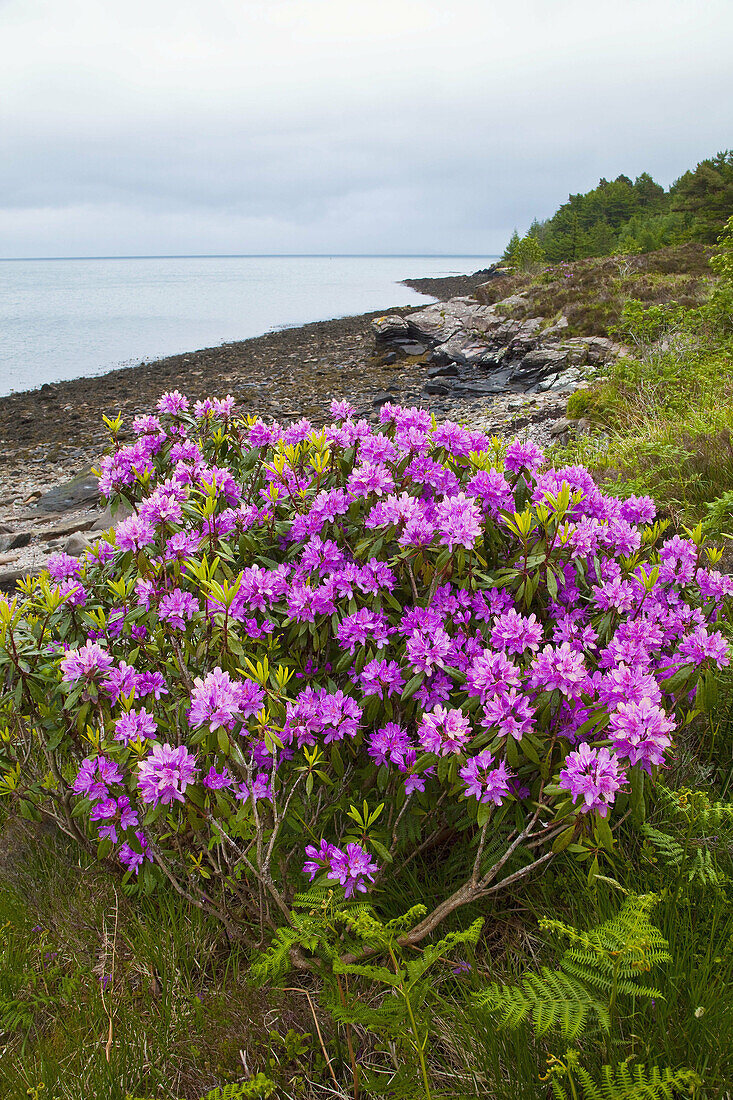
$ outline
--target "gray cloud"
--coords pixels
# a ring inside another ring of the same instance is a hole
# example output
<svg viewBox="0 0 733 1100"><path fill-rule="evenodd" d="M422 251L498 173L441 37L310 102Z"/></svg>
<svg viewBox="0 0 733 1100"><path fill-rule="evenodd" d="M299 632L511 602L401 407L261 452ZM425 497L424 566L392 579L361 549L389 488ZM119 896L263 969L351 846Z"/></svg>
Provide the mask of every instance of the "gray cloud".
<svg viewBox="0 0 733 1100"><path fill-rule="evenodd" d="M266 0L130 0L124 5L100 5L97 0L5 0L0 5L0 256L171 252L384 251L494 252L500 250L512 228L549 214L569 193L595 185L599 177L650 170L665 185L702 157L731 144L732 79L728 51L733 14L729 0L584 0L480 0Z"/></svg>

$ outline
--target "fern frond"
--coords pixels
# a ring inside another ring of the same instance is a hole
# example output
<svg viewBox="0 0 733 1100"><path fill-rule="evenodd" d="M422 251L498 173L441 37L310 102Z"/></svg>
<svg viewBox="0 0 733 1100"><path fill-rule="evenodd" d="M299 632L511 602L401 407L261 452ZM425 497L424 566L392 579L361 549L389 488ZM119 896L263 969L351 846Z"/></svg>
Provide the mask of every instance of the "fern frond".
<svg viewBox="0 0 733 1100"><path fill-rule="evenodd" d="M659 785L657 789L657 800L660 806L671 819L694 824L697 829L704 831L733 831L733 802L711 802L709 797L704 791L685 788L673 790Z"/></svg>
<svg viewBox="0 0 733 1100"><path fill-rule="evenodd" d="M321 942L321 926L317 919L308 915L294 913L292 926L278 928L269 947L257 955L252 962L249 975L251 980L260 984L282 978L292 967L290 952L296 947L301 947L310 952L315 952Z"/></svg>
<svg viewBox="0 0 733 1100"><path fill-rule="evenodd" d="M628 896L621 909L614 917L588 932L582 932L558 920L541 919L539 926L571 940L555 971L544 966L539 973L525 975L517 985L499 986L495 984L478 996L478 1003L498 1018L501 1027L517 1028L531 1016L535 1031L540 1035L556 1026L567 1038L576 1038L594 1018L602 1030L610 1031L609 1003L614 993L647 998L662 998L661 992L642 979L652 969L670 960L667 941L649 919L649 913L657 899L655 895Z"/></svg>
<svg viewBox="0 0 733 1100"><path fill-rule="evenodd" d="M650 1067L637 1064L632 1067L626 1061L616 1066L604 1065L601 1070L600 1081L596 1082L587 1070L580 1066L563 1067L565 1075L569 1072L581 1086L583 1100L676 1100L681 1095L694 1095L694 1090L704 1082L694 1071L687 1069L672 1070L668 1068ZM552 1087L556 1100L568 1100L567 1093L557 1075L552 1077Z"/></svg>
<svg viewBox="0 0 733 1100"><path fill-rule="evenodd" d="M542 967L540 974L529 974L515 986L499 986L496 982L477 996L477 1002L493 1014L497 1014L499 1026L515 1029L531 1016L536 1035L542 1035L556 1026L566 1038L574 1039L585 1030L590 1017L595 1017L603 1030L607 1032L610 1027L610 1018L606 1004L597 998L580 982L568 975Z"/></svg>
<svg viewBox="0 0 733 1100"><path fill-rule="evenodd" d="M206 1094L201 1100L265 1100L274 1094L276 1086L264 1073L258 1073L255 1078L247 1082L228 1084L214 1089Z"/></svg>
<svg viewBox="0 0 733 1100"><path fill-rule="evenodd" d="M661 859L665 866L675 870L690 882L696 881L705 886L722 886L727 880L727 875L716 867L711 849L713 838L688 839L686 847L669 834L645 824L642 828L642 832L654 848L657 857ZM719 844L719 838L715 838L715 844Z"/></svg>

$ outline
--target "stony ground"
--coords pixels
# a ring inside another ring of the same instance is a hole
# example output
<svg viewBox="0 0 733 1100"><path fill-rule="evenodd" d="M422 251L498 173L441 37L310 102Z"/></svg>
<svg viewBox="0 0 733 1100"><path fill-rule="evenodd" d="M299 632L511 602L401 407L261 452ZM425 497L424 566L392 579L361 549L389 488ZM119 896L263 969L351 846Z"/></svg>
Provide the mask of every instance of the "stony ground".
<svg viewBox="0 0 733 1100"><path fill-rule="evenodd" d="M151 411L162 391L177 388L193 399L230 393L237 398L240 411L288 421L305 415L316 422L326 419L332 398L348 398L362 415L377 419L379 406L385 400L428 407L440 418L451 418L492 433L529 435L541 442L548 442L552 426L565 414L564 394L505 395L464 400L425 393L428 367L424 356L397 358L375 348L371 325L378 312L272 332L261 337L126 368L98 377L46 385L37 390L0 398L0 587L11 588L22 573L39 569L51 550L78 548L93 526L104 527L103 510L91 479L81 476L69 492L44 496L56 486L89 471L107 445L102 416L121 414L128 425L137 413ZM487 277L485 272L474 276L416 282L415 289L441 296L469 293ZM410 309L388 311L410 313Z"/></svg>

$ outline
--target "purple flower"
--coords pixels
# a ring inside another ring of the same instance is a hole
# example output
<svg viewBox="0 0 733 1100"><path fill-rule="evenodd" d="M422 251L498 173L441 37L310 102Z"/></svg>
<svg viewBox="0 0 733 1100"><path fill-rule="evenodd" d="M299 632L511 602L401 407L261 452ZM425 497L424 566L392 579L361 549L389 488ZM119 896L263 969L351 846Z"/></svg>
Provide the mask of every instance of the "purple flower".
<svg viewBox="0 0 733 1100"><path fill-rule="evenodd" d="M469 759L464 767L459 770L459 775L466 785L466 797L473 797L480 803L492 802L496 805L500 805L502 801L512 793L510 782L514 774L507 770L504 760L493 768L494 758L487 748L474 757Z"/></svg>
<svg viewBox="0 0 733 1100"><path fill-rule="evenodd" d="M343 618L339 623L336 630L336 634L342 648L349 649L353 654L358 645L370 644L377 648L382 648L388 643L390 630L387 625L386 614L382 611L371 611L365 607Z"/></svg>
<svg viewBox="0 0 733 1100"><path fill-rule="evenodd" d="M77 559L65 553L57 553L49 556L47 564L47 568L50 575L53 580L60 582L75 578L79 576L81 572L81 564Z"/></svg>
<svg viewBox="0 0 733 1100"><path fill-rule="evenodd" d="M264 691L252 681L236 682L231 680L229 674L218 666L203 678L197 677L194 681L194 690L191 697L191 706L188 713L189 722L193 728L207 724L212 732L221 727L232 729L238 720L255 715L262 707L265 696Z"/></svg>
<svg viewBox="0 0 733 1100"><path fill-rule="evenodd" d="M436 506L435 520L441 543L453 550L457 544L471 550L482 531L482 515L474 499L461 492L445 498Z"/></svg>
<svg viewBox="0 0 733 1100"><path fill-rule="evenodd" d="M158 410L162 413L167 413L171 415L176 415L187 410L189 406L188 399L177 390L163 394L157 404Z"/></svg>
<svg viewBox="0 0 733 1100"><path fill-rule="evenodd" d="M158 616L162 621L166 621L175 629L184 630L186 626L186 620L190 621L195 613L199 608L198 602L192 594L177 588L162 597L158 609Z"/></svg>
<svg viewBox="0 0 733 1100"><path fill-rule="evenodd" d="M466 686L470 695L477 696L483 703L497 695L501 695L520 686L520 669L506 657L505 653L485 650L475 657L466 674Z"/></svg>
<svg viewBox="0 0 733 1100"><path fill-rule="evenodd" d="M616 793L626 778L626 774L621 768L619 759L611 754L606 747L596 748L582 742L577 751L568 754L565 765L559 776L559 787L570 792L574 802L582 801L580 812L585 813L596 811L603 817L607 816L609 806L613 803Z"/></svg>
<svg viewBox="0 0 733 1100"><path fill-rule="evenodd" d="M156 806L160 803L168 806L173 800L185 802L184 793L188 785L194 782L196 771L196 759L183 745L175 748L167 744L156 743L148 757L138 763L139 774L138 785L141 801Z"/></svg>
<svg viewBox="0 0 733 1100"><path fill-rule="evenodd" d="M406 685L398 664L393 661L375 659L367 663L364 667L358 678L365 696L374 695L383 696L385 691L388 697L394 694L400 694Z"/></svg>
<svg viewBox="0 0 733 1100"><path fill-rule="evenodd" d="M149 862L153 862L153 856L148 844L142 831L136 830L135 835L137 842L141 849L138 853L127 843L122 844L119 849L117 854L120 861L127 869L137 875L146 858Z"/></svg>
<svg viewBox="0 0 733 1100"><path fill-rule="evenodd" d="M212 764L208 773L203 779L203 786L211 790L231 788L233 784L233 779L227 767L225 767L222 772L218 773Z"/></svg>
<svg viewBox="0 0 733 1100"><path fill-rule="evenodd" d="M407 751L411 746L410 736L398 723L390 722L370 735L368 753L377 764L401 763Z"/></svg>
<svg viewBox="0 0 733 1100"><path fill-rule="evenodd" d="M542 624L538 622L534 614L527 617L512 609L498 616L491 634L491 644L495 649L504 650L511 654L522 654L528 649L536 651L542 638L543 632Z"/></svg>
<svg viewBox="0 0 733 1100"><path fill-rule="evenodd" d="M471 735L470 721L459 709L447 709L439 705L431 712L423 714L418 730L418 739L424 750L443 756L460 752L463 746L469 739Z"/></svg>
<svg viewBox="0 0 733 1100"><path fill-rule="evenodd" d="M108 785L123 783L123 777L116 763L101 755L99 756L86 758L82 763L78 771L73 787L74 793L84 796L92 800L103 799L109 797Z"/></svg>
<svg viewBox="0 0 733 1100"><path fill-rule="evenodd" d="M531 685L549 691L558 690L568 698L577 699L588 687L589 679L582 652L575 651L568 642L564 642L559 647L547 646L537 655L532 663L530 681Z"/></svg>
<svg viewBox="0 0 733 1100"><path fill-rule="evenodd" d="M169 692L166 682L162 674L158 672L143 672L137 674L137 680L136 693L141 697L152 694L156 700L160 699L161 695L167 695Z"/></svg>
<svg viewBox="0 0 733 1100"><path fill-rule="evenodd" d="M132 515L120 523L116 528L115 539L117 547L121 550L138 552L142 547L152 544L155 538L154 528L147 522L136 515Z"/></svg>
<svg viewBox="0 0 733 1100"><path fill-rule="evenodd" d="M508 445L505 455L505 467L509 472L518 473L524 469L534 474L544 461L544 453L536 444L530 441L524 443L516 440Z"/></svg>
<svg viewBox="0 0 733 1100"><path fill-rule="evenodd" d="M143 707L138 710L131 710L115 721L115 740L120 741L126 746L132 741L141 740L147 738L154 738L157 730L157 724L152 716Z"/></svg>
<svg viewBox="0 0 733 1100"><path fill-rule="evenodd" d="M110 654L95 642L88 642L74 650L69 650L60 664L63 681L71 685L80 679L92 680L100 673L105 672L110 669L114 662Z"/></svg>
<svg viewBox="0 0 733 1100"><path fill-rule="evenodd" d="M609 730L616 753L628 759L632 765L639 763L645 771L650 771L652 765L663 764L665 751L672 744L669 735L675 728L675 722L654 702L648 698L643 698L638 702L620 702L616 710L611 713Z"/></svg>
<svg viewBox="0 0 733 1100"><path fill-rule="evenodd" d="M453 643L447 632L439 626L432 630L427 627L414 630L406 642L406 656L410 663L416 671L430 673L436 668L443 668L448 663L453 651Z"/></svg>
<svg viewBox="0 0 733 1100"><path fill-rule="evenodd" d="M355 407L345 400L337 400L333 399L330 404L330 413L335 418L341 420L347 420L354 416L356 411Z"/></svg>
<svg viewBox="0 0 733 1100"><path fill-rule="evenodd" d="M692 634L685 637L680 643L678 652L684 659L698 665L702 664L706 659L711 659L720 668L726 667L729 663L729 646L723 634L719 632L709 633L705 626L699 625Z"/></svg>
<svg viewBox="0 0 733 1100"><path fill-rule="evenodd" d="M497 695L487 701L484 708L484 718L482 724L486 726L496 726L501 736L510 736L519 742L524 733L528 733L532 728L535 712L526 697L512 688L508 692Z"/></svg>
<svg viewBox="0 0 733 1100"><path fill-rule="evenodd" d="M373 882L375 873L378 869L378 864L372 861L368 852L358 843L349 843L344 851L322 839L318 848L309 844L305 849L307 859L302 870L312 880L318 874L325 870L328 879L339 882L345 889L345 895L348 899L356 892L367 892L367 880Z"/></svg>

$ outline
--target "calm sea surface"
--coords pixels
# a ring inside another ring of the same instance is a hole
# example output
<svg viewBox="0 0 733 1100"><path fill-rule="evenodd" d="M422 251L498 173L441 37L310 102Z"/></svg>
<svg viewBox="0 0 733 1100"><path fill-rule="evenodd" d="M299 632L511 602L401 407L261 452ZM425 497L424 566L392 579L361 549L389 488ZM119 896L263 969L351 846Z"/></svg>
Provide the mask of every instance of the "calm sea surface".
<svg viewBox="0 0 733 1100"><path fill-rule="evenodd" d="M399 284L401 279L471 273L487 266L497 257L277 257L214 257L33 260L0 261L0 396L56 381L100 374L114 368L260 335L272 329L430 300Z"/></svg>

